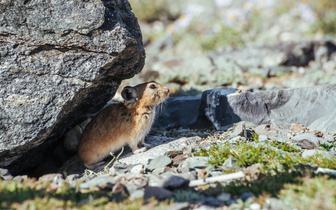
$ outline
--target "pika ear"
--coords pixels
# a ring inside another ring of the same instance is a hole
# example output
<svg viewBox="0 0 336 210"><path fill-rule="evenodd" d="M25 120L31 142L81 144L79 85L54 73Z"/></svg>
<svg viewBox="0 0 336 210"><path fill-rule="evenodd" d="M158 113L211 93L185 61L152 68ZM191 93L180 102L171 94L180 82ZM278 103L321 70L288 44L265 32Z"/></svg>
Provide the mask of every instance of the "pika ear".
<svg viewBox="0 0 336 210"><path fill-rule="evenodd" d="M122 90L121 94L122 98L126 101L137 101L138 99L138 94L135 88L128 86L127 86Z"/></svg>

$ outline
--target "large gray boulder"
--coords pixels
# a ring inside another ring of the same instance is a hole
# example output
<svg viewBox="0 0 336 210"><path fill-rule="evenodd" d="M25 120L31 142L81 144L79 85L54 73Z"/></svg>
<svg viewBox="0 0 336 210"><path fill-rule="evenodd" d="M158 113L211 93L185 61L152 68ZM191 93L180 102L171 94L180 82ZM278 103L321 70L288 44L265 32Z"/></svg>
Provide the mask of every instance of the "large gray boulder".
<svg viewBox="0 0 336 210"><path fill-rule="evenodd" d="M49 148L54 146L54 142L62 136L66 131L103 107L106 103L115 93L122 79L131 78L143 68L145 57L140 28L127 0L52 0L48 1L36 0L27 1L18 0L16 1L2 1L0 5L0 167L6 167L14 174L25 169L33 167L44 159Z"/></svg>
<svg viewBox="0 0 336 210"><path fill-rule="evenodd" d="M167 101L167 104L158 117L157 125L163 127L171 127L171 126L187 128L214 128L218 130L225 130L235 123L242 121L247 121L255 123L256 125L272 123L280 128L284 128L289 129L292 123L302 124L310 129L325 132L336 132L336 85L327 85L312 87L280 90L253 92L240 91L234 88L221 88L204 91L201 98L195 97L191 99L185 98L185 101L176 99ZM189 113L195 113L198 108L198 117L192 118ZM178 109L173 105L177 103L180 104ZM183 104L187 104L186 108L181 108Z"/></svg>
<svg viewBox="0 0 336 210"><path fill-rule="evenodd" d="M284 128L289 128L292 123L302 124L308 128L325 132L336 132L336 85L329 85L327 86L320 86L305 88L290 89L258 92L235 92L224 89L214 89L203 92L198 120L205 119L209 120L216 129L224 129L226 125L240 121L248 121L253 122L258 125L261 124L273 123L278 126Z"/></svg>

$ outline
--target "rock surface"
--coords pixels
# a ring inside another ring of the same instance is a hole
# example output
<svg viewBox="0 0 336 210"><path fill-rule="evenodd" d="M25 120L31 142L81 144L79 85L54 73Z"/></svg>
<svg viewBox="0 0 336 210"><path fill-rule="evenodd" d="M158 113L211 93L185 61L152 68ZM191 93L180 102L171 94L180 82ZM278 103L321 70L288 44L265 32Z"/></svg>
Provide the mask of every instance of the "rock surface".
<svg viewBox="0 0 336 210"><path fill-rule="evenodd" d="M32 167L45 158L56 140L62 136L64 132L82 121L102 108L115 93L122 79L129 78L140 72L144 64L145 53L142 43L142 35L136 19L127 0L89 0L84 2L78 1L53 0L47 3L40 0L30 1L3 1L0 5L0 137L0 167L6 167L14 174L25 169Z"/></svg>
<svg viewBox="0 0 336 210"><path fill-rule="evenodd" d="M170 106L168 101L167 110L163 110L163 114L159 117L158 121L163 121L167 125L177 124L182 127L189 128L209 128L213 127L218 130L225 130L231 125L240 121L250 121L257 125L273 123L278 127L287 128L293 123L299 123L311 129L319 130L323 132L335 132L336 126L336 112L334 109L336 101L336 85L326 85L306 88L302 88L255 92L238 91L233 88L221 88L204 91L202 95L197 119L188 124L173 120L169 123L166 119L174 119L174 115L183 117L184 113L186 118L190 118L186 112L182 110L177 112L175 108L169 111ZM196 99L194 106L200 104ZM268 133L265 135L274 136L274 134ZM173 116L166 116L171 112Z"/></svg>

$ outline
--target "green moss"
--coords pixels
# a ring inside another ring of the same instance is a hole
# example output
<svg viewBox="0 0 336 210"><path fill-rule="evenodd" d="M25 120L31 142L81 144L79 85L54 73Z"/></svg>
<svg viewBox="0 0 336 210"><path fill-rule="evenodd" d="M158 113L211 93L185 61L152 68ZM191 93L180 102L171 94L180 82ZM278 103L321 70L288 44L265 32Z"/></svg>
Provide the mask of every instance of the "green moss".
<svg viewBox="0 0 336 210"><path fill-rule="evenodd" d="M278 197L283 200L287 207L298 209L336 209L336 179L331 179L327 176L320 176L316 177L307 177L301 178L301 184L288 183L284 185L283 189L279 193Z"/></svg>
<svg viewBox="0 0 336 210"><path fill-rule="evenodd" d="M260 142L245 142L241 141L233 145L226 142L221 145L217 145L207 149L202 149L194 154L197 156L209 156L210 158L209 164L215 167L219 167L223 165L226 160L231 156L236 162L237 166L242 167L247 167L257 163L261 165L261 171L264 173L270 173L274 174L290 170L296 170L299 165L309 165L332 169L336 169L336 164L335 166L336 158L334 157L324 157L319 154L306 158L303 158L299 149L288 143L283 142L271 141L259 143Z"/></svg>

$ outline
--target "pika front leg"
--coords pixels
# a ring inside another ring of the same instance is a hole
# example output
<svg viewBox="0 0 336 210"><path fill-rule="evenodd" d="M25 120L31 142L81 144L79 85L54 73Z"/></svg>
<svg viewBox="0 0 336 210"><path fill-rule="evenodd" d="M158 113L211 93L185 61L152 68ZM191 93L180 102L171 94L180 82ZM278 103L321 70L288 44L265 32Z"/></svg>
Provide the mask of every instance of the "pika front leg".
<svg viewBox="0 0 336 210"><path fill-rule="evenodd" d="M151 144L148 144L144 142L144 137L141 142L141 144L145 146L146 148L150 148L151 146Z"/></svg>
<svg viewBox="0 0 336 210"><path fill-rule="evenodd" d="M140 149L138 148L137 143L138 142L133 142L129 144L130 148L131 148L133 153L136 154L141 153L147 150L146 147L144 147Z"/></svg>

